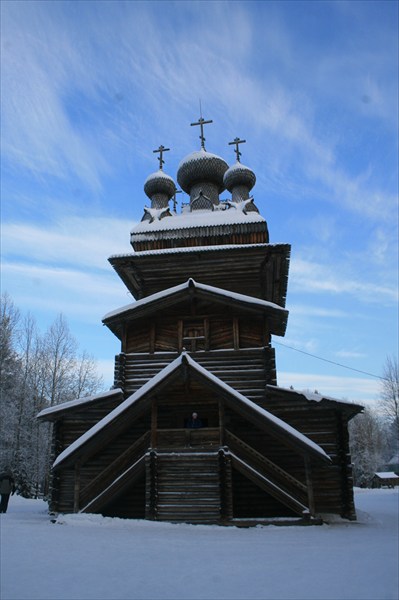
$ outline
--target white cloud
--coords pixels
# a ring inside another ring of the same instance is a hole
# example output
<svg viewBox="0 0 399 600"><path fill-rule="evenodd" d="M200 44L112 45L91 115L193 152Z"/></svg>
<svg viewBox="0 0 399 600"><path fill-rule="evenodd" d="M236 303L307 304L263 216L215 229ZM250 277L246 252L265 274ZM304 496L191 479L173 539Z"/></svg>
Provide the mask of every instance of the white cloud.
<svg viewBox="0 0 399 600"><path fill-rule="evenodd" d="M133 224L121 219L102 217L84 217L64 215L59 214L57 220L49 224L35 224L26 222L2 223L2 235L3 257L19 257L26 261L36 261L47 264L72 264L81 270L92 268L110 270L111 268L107 260L113 254L133 252L129 241L129 232Z"/></svg>
<svg viewBox="0 0 399 600"><path fill-rule="evenodd" d="M312 185L315 191L325 185L323 197L375 219L385 219L395 205L394 195L375 184L369 170L353 176L340 162L334 135L320 136L314 88L305 70L295 34L288 26L287 16L264 4L260 23L246 6L239 3L169 4L170 14L160 14L152 3L97 4L94 12L86 2L78 4L77 20L72 18L67 4L52 5L8 3L5 12L3 64L3 86L7 93L3 94L3 137L5 153L14 163L38 173L77 177L96 190L102 186L104 174L113 169L130 139L136 154L157 135L182 140L183 133L176 131L176 124L190 121L199 97L211 108L215 124L213 140L226 135L226 127L236 130L238 120L252 138L258 154L258 142L270 150L284 185L290 187L292 164L300 168L301 186ZM318 91L335 90L343 71L351 83L365 57L365 44L349 62L347 53L336 48L325 56L307 54L307 73L320 64ZM378 73L383 57L375 58L368 71L369 88L377 85L370 73ZM260 69L252 67L254 52L263 56ZM374 96L384 98L383 81ZM123 110L119 110L115 97L123 96ZM286 72L298 71L293 85ZM348 98L354 88L346 83L344 92ZM70 113L70 104L80 113L80 119ZM239 31L239 50L234 32ZM174 18L179 20L179 27L174 27ZM284 67L277 74L275 65ZM184 131L185 145L189 143Z"/></svg>
<svg viewBox="0 0 399 600"><path fill-rule="evenodd" d="M377 402L380 391L380 381L376 379L357 377L350 377L332 376L309 373L283 372L279 373L278 380L278 384L283 387L290 387L291 385L297 390L317 390L320 394L330 396L337 399L344 399L360 403L364 403L371 404Z"/></svg>
<svg viewBox="0 0 399 600"><path fill-rule="evenodd" d="M334 354L338 357L343 358L365 358L368 356L365 353L352 350L345 350L343 349L338 351Z"/></svg>
<svg viewBox="0 0 399 600"><path fill-rule="evenodd" d="M77 317L83 321L98 322L114 305L122 305L134 300L126 291L111 268L109 274L97 274L87 271L80 271L69 268L65 268L18 263L2 262L2 287L4 291L8 291L17 305L24 310L47 312L62 312L67 315Z"/></svg>
<svg viewBox="0 0 399 600"><path fill-rule="evenodd" d="M357 280L355 276L348 272L349 263L346 265L344 270L339 271L340 266L342 270L342 265L324 264L304 259L297 256L292 259L290 269L290 285L292 290L301 290L310 293L318 293L349 294L357 297L359 300L374 303L387 303L397 302L398 296L398 291L394 285L386 285L371 281L363 281Z"/></svg>

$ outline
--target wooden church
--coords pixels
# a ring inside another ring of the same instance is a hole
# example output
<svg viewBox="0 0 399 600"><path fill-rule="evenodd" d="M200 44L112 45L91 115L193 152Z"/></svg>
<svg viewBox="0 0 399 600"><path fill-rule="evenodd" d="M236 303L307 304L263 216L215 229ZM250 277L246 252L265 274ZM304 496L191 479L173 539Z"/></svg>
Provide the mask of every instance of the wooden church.
<svg viewBox="0 0 399 600"><path fill-rule="evenodd" d="M356 519L348 438L348 421L362 409L360 405L278 387L272 336L285 336L288 312L285 308L290 252L290 245L269 243L268 227L250 194L256 180L254 172L240 162L240 138L229 143L235 147L236 161L232 166L205 149L204 124L212 122L199 118L201 148L186 157L178 164L177 181L190 200L177 211L175 180L163 171L165 147L159 147L159 170L148 177L143 188L152 203L131 233L132 254L114 256L108 259L136 301L104 316L103 322L121 342L121 352L116 356L114 388L107 392L65 403L42 411L37 418L53 422L53 457L50 509L55 512L87 512L119 517L195 523L242 525L267 522L319 522L325 514L335 514L350 519ZM225 189L229 194L228 200L219 199ZM193 412L199 416L192 422Z"/></svg>

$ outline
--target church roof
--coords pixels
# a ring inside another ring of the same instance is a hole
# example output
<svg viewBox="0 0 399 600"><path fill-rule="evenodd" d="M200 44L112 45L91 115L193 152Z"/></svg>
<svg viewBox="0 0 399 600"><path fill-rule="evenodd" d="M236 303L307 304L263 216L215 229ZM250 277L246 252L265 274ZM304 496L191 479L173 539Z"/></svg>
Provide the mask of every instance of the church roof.
<svg viewBox="0 0 399 600"><path fill-rule="evenodd" d="M255 313L262 313L267 314L271 333L283 336L287 325L288 311L275 303L242 294L229 291L213 286L199 283L190 278L184 283L159 292L145 298L129 304L106 314L103 319L103 323L107 325L119 338L122 334L121 321L136 319L150 314L177 302L189 296L194 296Z"/></svg>
<svg viewBox="0 0 399 600"><path fill-rule="evenodd" d="M220 226L235 225L238 227L242 224L249 224L258 223L265 224L266 220L257 212L249 212L246 214L233 208L229 208L224 210L202 211L201 210L183 213L179 215L175 214L171 217L156 220L152 222L144 221L136 225L131 231L135 241L140 241L139 233L145 234L145 239L147 239L147 234L153 232L176 231L186 229L201 228L206 227L210 228ZM223 210L226 207L222 206Z"/></svg>
<svg viewBox="0 0 399 600"><path fill-rule="evenodd" d="M116 388L95 395L83 397L44 409L38 414L36 418L46 420L56 420L60 418L64 415L77 409L82 408L112 399L118 399L123 400L123 393L120 388Z"/></svg>
<svg viewBox="0 0 399 600"><path fill-rule="evenodd" d="M281 419L273 415L253 402L199 364L184 351L174 360L123 402L76 440L58 456L54 463L53 468L73 464L75 456L94 453L102 446L105 437L111 439L116 436L128 426L131 418L140 414L148 408L151 397L178 375L188 369L190 374L215 390L228 406L252 422L258 427L270 433L299 452L325 462L330 462L330 458L320 446Z"/></svg>
<svg viewBox="0 0 399 600"><path fill-rule="evenodd" d="M287 394L301 398L305 398L308 402L323 403L333 403L345 408L348 413L351 413L351 417L354 416L363 410L363 406L348 400L339 399L324 395L317 392L312 392L305 390L300 390L267 384L266 388L269 393L275 393L279 396L287 396Z"/></svg>
<svg viewBox="0 0 399 600"><path fill-rule="evenodd" d="M285 306L290 254L290 244L277 244L257 243L255 244L225 244L210 246L198 246L144 250L122 255L110 256L109 261L129 290L135 298L146 296L181 283L189 276L204 283L235 292L241 292L244 281L246 294L273 302L281 306ZM266 277L268 272L275 273L274 277Z"/></svg>

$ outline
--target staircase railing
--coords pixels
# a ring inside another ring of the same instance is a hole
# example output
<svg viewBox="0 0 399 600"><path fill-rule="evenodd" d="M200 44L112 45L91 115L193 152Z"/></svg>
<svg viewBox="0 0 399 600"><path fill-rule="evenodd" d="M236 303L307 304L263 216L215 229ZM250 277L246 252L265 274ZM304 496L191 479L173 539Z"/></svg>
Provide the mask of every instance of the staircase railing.
<svg viewBox="0 0 399 600"><path fill-rule="evenodd" d="M93 499L103 495L104 490L110 489L108 487L122 475L128 472L130 467L137 463L144 455L149 446L150 436L150 431L145 433L116 459L110 464L85 487L80 491L79 506L84 508L80 510L85 511Z"/></svg>
<svg viewBox="0 0 399 600"><path fill-rule="evenodd" d="M282 488L269 478L262 474L232 452L230 452L233 466L249 479L253 481L257 485L276 499L292 510L296 513L302 516L309 513L309 507L288 492Z"/></svg>
<svg viewBox="0 0 399 600"><path fill-rule="evenodd" d="M289 489L295 488L297 494L306 502L307 496L307 488L304 484L260 453L229 431L225 430L225 438L226 444L229 448L234 453L251 466L267 477L271 477L277 484Z"/></svg>

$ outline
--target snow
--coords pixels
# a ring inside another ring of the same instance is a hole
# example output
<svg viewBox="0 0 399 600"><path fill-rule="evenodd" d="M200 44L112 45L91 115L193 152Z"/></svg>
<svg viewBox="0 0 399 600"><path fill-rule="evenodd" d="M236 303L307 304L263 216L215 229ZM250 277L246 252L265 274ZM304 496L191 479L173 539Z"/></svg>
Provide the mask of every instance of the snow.
<svg viewBox="0 0 399 600"><path fill-rule="evenodd" d="M146 179L144 185L148 182L162 178L172 182L174 185L174 181L172 177L167 174L161 169L159 169L159 170L149 175Z"/></svg>
<svg viewBox="0 0 399 600"><path fill-rule="evenodd" d="M278 390L304 396L308 401L322 402L322 400L326 400L341 404L348 404L356 406L360 406L359 405L349 400L342 399L338 399L328 396L326 396L321 393L315 392L311 392L307 390L300 390L271 385L272 384L267 384L267 388Z"/></svg>
<svg viewBox="0 0 399 600"><path fill-rule="evenodd" d="M102 399L110 398L115 395L119 395L124 394L120 388L116 388L111 390L110 390L96 394L97 395L83 397L70 401L51 407L44 409L38 414L36 418L42 418L56 413L67 409L85 405Z"/></svg>
<svg viewBox="0 0 399 600"><path fill-rule="evenodd" d="M204 246L169 248L154 250L148 250L135 252L124 254L110 255L109 260L121 258L130 258L163 254L190 253L190 252L195 253L207 251L214 252L226 250L239 250L251 248L258 249L256 250L267 248L279 247L283 246L287 248L288 244L275 244L265 243L263 244L231 244Z"/></svg>
<svg viewBox="0 0 399 600"><path fill-rule="evenodd" d="M150 220L149 222L151 223L155 221L160 221L164 216L168 214L171 216L169 209L169 207L157 208L153 208L145 206L144 207L144 212L150 216Z"/></svg>
<svg viewBox="0 0 399 600"><path fill-rule="evenodd" d="M237 171L239 172L244 171L249 171L252 173L254 172L248 167L239 161L237 161L231 166L230 166L227 172L229 173Z"/></svg>
<svg viewBox="0 0 399 600"><path fill-rule="evenodd" d="M239 202L227 201L226 203L229 207L229 208L237 210L238 213L242 212L244 215L250 214L246 212L246 210L248 205L253 204L254 200L253 197L251 197L247 199Z"/></svg>
<svg viewBox="0 0 399 600"><path fill-rule="evenodd" d="M134 239L140 240L137 234L158 231L203 227L209 227L230 224L239 224L244 222L261 223L265 223L265 219L261 215L256 212L249 212L245 215L244 212L230 209L219 211L194 211L178 215L175 215L171 218L159 220L153 222L145 221L141 222L131 230L131 234L134 235Z"/></svg>
<svg viewBox="0 0 399 600"><path fill-rule="evenodd" d="M112 317L119 316L126 312L131 311L160 299L165 298L191 287L196 289L210 292L216 295L242 302L258 306L262 308L271 308L279 311L283 314L288 314L287 310L274 303L239 293L237 293L213 286L196 282L193 278L189 278L186 282L161 291L109 312L103 318L103 322Z"/></svg>
<svg viewBox="0 0 399 600"><path fill-rule="evenodd" d="M191 153L185 157L181 160L178 166L178 171L185 165L199 160L208 159L218 159L219 161L226 162L222 158L214 154L207 151L202 147L199 151L195 151Z"/></svg>
<svg viewBox="0 0 399 600"><path fill-rule="evenodd" d="M398 475L394 472L376 472L375 475L382 479L390 479L394 478L397 479L398 477Z"/></svg>
<svg viewBox="0 0 399 600"><path fill-rule="evenodd" d="M339 521L328 525L303 527L287 526L259 526L248 529L126 520L87 514L59 516L56 523L50 523L46 503L40 500L27 500L17 496L11 498L8 513L0 516L2 560L0 597L4 600L200 600L304 600L396 600L398 596L398 490L356 490L355 497L359 520L355 522Z"/></svg>

